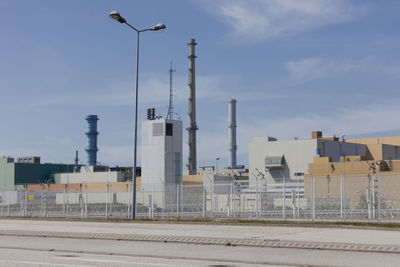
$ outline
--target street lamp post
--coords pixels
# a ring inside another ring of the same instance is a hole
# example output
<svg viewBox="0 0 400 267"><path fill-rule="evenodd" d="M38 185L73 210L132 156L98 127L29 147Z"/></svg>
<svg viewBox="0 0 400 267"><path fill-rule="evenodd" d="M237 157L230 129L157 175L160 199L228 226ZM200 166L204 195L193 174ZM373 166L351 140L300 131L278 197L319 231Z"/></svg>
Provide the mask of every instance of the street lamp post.
<svg viewBox="0 0 400 267"><path fill-rule="evenodd" d="M218 175L218 162L220 159L218 156L216 159L216 175Z"/></svg>
<svg viewBox="0 0 400 267"><path fill-rule="evenodd" d="M136 182L137 174L136 176L137 162L137 124L138 102L138 87L139 65L139 37L141 32L150 31L156 31L166 29L166 27L164 24L160 23L152 27L140 30L135 28L131 25L116 11L112 11L109 15L110 18L128 26L132 29L137 32L137 39L136 62L136 76L135 99L135 103L134 126L134 162L133 171L132 192L133 196L132 201L132 219L135 220L136 216Z"/></svg>

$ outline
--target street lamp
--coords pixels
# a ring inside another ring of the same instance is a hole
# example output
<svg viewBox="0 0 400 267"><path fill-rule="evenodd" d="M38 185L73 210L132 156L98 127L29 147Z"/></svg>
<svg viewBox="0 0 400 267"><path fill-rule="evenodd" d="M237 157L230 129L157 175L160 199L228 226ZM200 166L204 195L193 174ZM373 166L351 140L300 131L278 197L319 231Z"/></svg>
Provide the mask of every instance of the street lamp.
<svg viewBox="0 0 400 267"><path fill-rule="evenodd" d="M136 181L137 175L136 177L137 161L137 124L138 102L138 86L139 64L139 33L147 31L156 31L161 30L166 28L165 24L160 23L152 27L140 30L135 28L131 25L116 11L112 11L109 15L110 18L128 26L132 29L137 32L137 40L136 63L136 78L135 99L135 103L134 126L134 162L133 171L132 192L133 196L132 203L132 219L134 220L136 217Z"/></svg>
<svg viewBox="0 0 400 267"><path fill-rule="evenodd" d="M216 159L216 174L218 177L218 162L220 159L218 156Z"/></svg>

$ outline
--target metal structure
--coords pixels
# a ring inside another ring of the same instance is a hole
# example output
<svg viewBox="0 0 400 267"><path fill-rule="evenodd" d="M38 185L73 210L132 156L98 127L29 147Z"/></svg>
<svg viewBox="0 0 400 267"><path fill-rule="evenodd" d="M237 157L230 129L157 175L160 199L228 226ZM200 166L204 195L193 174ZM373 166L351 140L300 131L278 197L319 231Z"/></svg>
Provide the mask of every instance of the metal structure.
<svg viewBox="0 0 400 267"><path fill-rule="evenodd" d="M188 84L189 86L188 121L188 146L189 150L188 157L188 166L189 174L193 175L197 173L197 165L196 136L196 132L198 129L196 121L196 97L195 90L196 92L195 77L195 58L196 60L195 51L195 47L197 44L194 38L191 38L188 43L189 49L189 80Z"/></svg>
<svg viewBox="0 0 400 267"><path fill-rule="evenodd" d="M228 124L229 132L229 149L230 153L229 162L229 168L235 168L237 164L236 161L236 155L237 150L236 139L236 126L237 128L236 119L236 99L230 99L228 100L229 106L229 111L228 116L229 120Z"/></svg>
<svg viewBox="0 0 400 267"><path fill-rule="evenodd" d="M170 76L170 92L169 103L168 112L166 118L166 119L173 120L173 112L174 114L173 107L173 72L177 71L173 69L172 66L172 62L171 60L171 65L169 70Z"/></svg>
<svg viewBox="0 0 400 267"><path fill-rule="evenodd" d="M86 135L88 139L88 147L86 150L88 158L87 164L90 166L96 166L97 164L97 154L98 150L97 143L97 137L99 133L97 131L97 121L99 120L97 115L89 115L85 118L88 123L88 132L86 132Z"/></svg>
<svg viewBox="0 0 400 267"><path fill-rule="evenodd" d="M165 24L160 23L152 27L143 29L141 30L136 28L131 25L121 16L119 12L115 11L111 11L109 15L110 18L117 21L122 24L125 24L132 29L137 33L137 38L136 61L136 75L135 98L134 133L134 161L133 172L132 195L133 193L132 200L132 219L134 220L136 216L136 186L137 170L136 172L137 166L137 125L138 103L138 89L139 67L139 47L140 33L147 31L157 31L161 30L166 29Z"/></svg>

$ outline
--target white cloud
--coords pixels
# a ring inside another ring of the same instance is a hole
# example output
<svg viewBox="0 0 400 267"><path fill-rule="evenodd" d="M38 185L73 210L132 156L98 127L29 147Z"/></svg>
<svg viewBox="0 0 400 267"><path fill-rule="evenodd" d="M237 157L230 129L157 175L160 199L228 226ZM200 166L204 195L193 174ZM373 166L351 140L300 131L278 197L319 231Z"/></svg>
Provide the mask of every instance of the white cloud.
<svg viewBox="0 0 400 267"><path fill-rule="evenodd" d="M214 11L234 29L229 36L242 40L253 41L258 41L277 37L293 35L325 26L348 21L354 19L363 10L363 6L357 6L357 9L347 1L343 0L251 0L220 0L209 2Z"/></svg>
<svg viewBox="0 0 400 267"><path fill-rule="evenodd" d="M272 136L278 138L278 140L292 140L296 137L301 138L311 138L311 130L322 130L325 136L334 136L365 134L371 133L400 130L400 106L397 104L400 100L399 98L392 101L381 102L377 104L368 103L362 108L345 109L328 115L310 114L299 115L283 118L255 118L252 120L238 121L237 136L238 154L248 154L248 146L254 136ZM226 127L221 127L206 131L200 130L198 133L198 159L214 163L216 156L228 157L228 131ZM221 125L226 125L226 122L222 121L217 123Z"/></svg>
<svg viewBox="0 0 400 267"><path fill-rule="evenodd" d="M309 138L311 134L311 130L322 130L327 135L352 135L366 133L373 133L379 131L390 131L399 129L400 121L400 108L397 103L400 99L395 99L397 100L381 102L378 104L368 103L362 108L343 109L329 115L324 116L317 113L309 115L290 117L273 120L262 121L258 123L252 122L243 123L241 127L246 132L244 134L250 138L252 136L264 136L268 135L277 137L280 139L292 139L296 136L300 138Z"/></svg>
<svg viewBox="0 0 400 267"><path fill-rule="evenodd" d="M31 99L24 99L28 102L22 106L27 109L31 109L58 105L96 106L112 107L127 106L132 106L134 101L135 85L133 81L113 81L112 83L93 93L93 91L82 91L63 93L39 95L35 101ZM139 99L142 104L153 103L158 104L164 102L167 106L169 99L169 76L155 73L149 73L141 75L139 89ZM211 95L213 100L218 99L226 99L230 88L223 82L231 80L231 78L217 75L197 75L196 80L196 95L197 99L205 98ZM179 102L187 101L188 97L188 93L187 76L181 75L174 75L174 101ZM18 105L18 109L22 108Z"/></svg>
<svg viewBox="0 0 400 267"><path fill-rule="evenodd" d="M335 76L349 72L355 70L360 70L365 67L367 67L371 62L371 58L367 58L363 60L358 61L354 60L329 60L321 58L304 58L297 61L290 61L285 64L285 66L290 75L291 78L297 81L304 82L329 77Z"/></svg>

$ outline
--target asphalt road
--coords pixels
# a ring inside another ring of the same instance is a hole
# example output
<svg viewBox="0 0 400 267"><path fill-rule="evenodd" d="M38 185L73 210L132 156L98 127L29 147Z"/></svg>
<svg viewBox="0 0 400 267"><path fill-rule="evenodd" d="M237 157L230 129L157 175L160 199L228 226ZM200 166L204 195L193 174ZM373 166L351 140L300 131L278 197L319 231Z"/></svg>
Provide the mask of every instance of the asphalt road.
<svg viewBox="0 0 400 267"><path fill-rule="evenodd" d="M0 220L0 266L399 266L400 254L395 248L400 248L400 231L363 229L315 228L309 227L249 226L194 224L127 223L80 222L25 220ZM286 247L263 246L265 240L274 241L273 245L287 243ZM133 240L124 240L114 235L130 236ZM198 243L205 239L217 241L210 244ZM232 245L225 240L236 240L238 245ZM300 246L303 244L314 244L315 246ZM363 247L373 251L363 252ZM302 248L293 248L296 244ZM327 245L322 249L318 245ZM70 235L76 238L66 238ZM135 237L141 237L141 242ZM379 250L382 246L386 250ZM172 242L164 240L176 240Z"/></svg>

